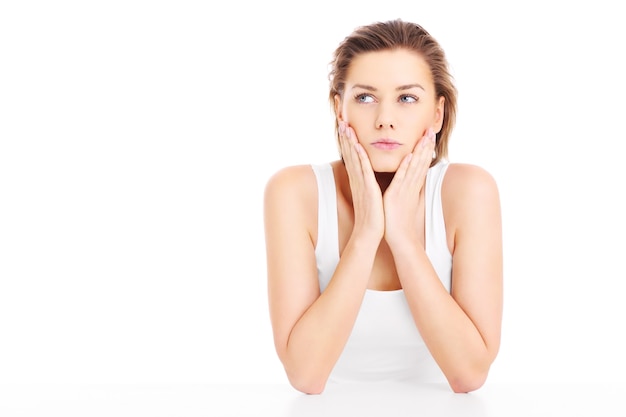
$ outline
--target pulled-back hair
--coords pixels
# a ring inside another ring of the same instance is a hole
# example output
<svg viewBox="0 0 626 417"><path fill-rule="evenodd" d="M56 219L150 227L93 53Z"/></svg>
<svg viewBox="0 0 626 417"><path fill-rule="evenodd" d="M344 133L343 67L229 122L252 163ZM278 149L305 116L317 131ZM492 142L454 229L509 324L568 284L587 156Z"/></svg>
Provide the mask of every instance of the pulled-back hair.
<svg viewBox="0 0 626 417"><path fill-rule="evenodd" d="M434 84L436 98L444 96L444 116L441 130L436 135L436 157L432 162L431 166L448 155L448 141L456 119L457 92L444 51L435 39L419 25L397 19L384 22L378 22L368 25L359 27L342 41L334 52L329 75L330 86L329 97L331 105L334 109L334 97L338 95L343 98L346 77L351 63L358 55L369 52L384 51L399 49L405 49L419 54L429 66ZM336 118L335 127L338 136L338 122Z"/></svg>

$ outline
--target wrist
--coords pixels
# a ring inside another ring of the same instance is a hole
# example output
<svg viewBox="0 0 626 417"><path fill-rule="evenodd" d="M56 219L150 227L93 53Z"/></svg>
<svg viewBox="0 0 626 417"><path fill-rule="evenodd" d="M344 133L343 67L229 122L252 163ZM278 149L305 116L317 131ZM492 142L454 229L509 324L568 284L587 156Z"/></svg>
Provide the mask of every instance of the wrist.
<svg viewBox="0 0 626 417"><path fill-rule="evenodd" d="M370 250L377 251L381 241L384 235L384 232L380 232L373 230L358 230L354 229L352 233L347 244L356 248L364 250Z"/></svg>
<svg viewBox="0 0 626 417"><path fill-rule="evenodd" d="M393 234L394 233L385 233L385 239L391 251L394 255L398 254L402 254L406 252L411 253L415 253L416 250L424 250L424 246L422 242L417 238L417 234L413 235L405 232Z"/></svg>

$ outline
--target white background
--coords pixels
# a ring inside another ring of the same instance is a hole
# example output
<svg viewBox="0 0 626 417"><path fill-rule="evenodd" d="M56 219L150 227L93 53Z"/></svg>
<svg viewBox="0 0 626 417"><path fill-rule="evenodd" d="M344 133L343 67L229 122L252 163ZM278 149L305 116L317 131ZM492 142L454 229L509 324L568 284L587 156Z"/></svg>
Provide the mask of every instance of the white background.
<svg viewBox="0 0 626 417"><path fill-rule="evenodd" d="M625 32L617 2L357 1L308 2L250 1L5 1L0 6L0 382L286 382L274 351L267 308L262 206L263 187L271 174L285 165L328 161L337 158L327 94L327 65L338 42L358 25L395 18L419 22L440 41L448 55L459 90L459 116L450 144L450 161L479 164L492 173L500 186L504 220L505 300L502 347L489 381L620 381L626 373L624 326L624 201L623 122L626 67L623 60Z"/></svg>

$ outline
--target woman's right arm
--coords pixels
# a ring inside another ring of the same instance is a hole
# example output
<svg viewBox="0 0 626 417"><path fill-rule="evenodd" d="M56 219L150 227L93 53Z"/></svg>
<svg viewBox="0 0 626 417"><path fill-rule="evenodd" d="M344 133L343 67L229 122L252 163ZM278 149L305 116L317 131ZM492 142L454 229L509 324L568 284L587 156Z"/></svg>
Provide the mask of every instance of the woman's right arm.
<svg viewBox="0 0 626 417"><path fill-rule="evenodd" d="M343 251L335 272L326 289L320 294L314 247L311 231L317 224L317 182L310 166L297 166L283 169L270 178L266 186L264 198L264 218L267 258L269 308L276 351L291 384L297 390L311 394L318 394L323 391L328 377L341 353L354 325L368 282L380 239L375 233L353 232Z"/></svg>

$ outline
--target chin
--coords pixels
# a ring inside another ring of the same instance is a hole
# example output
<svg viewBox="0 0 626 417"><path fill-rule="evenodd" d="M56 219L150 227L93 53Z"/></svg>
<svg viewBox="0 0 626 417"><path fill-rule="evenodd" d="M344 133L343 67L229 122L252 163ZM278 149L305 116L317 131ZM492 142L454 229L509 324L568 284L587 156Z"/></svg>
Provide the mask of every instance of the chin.
<svg viewBox="0 0 626 417"><path fill-rule="evenodd" d="M397 171L401 161L396 158L375 158L370 160L372 167L373 171L382 173L385 172L390 173L394 173Z"/></svg>

